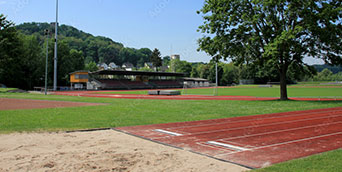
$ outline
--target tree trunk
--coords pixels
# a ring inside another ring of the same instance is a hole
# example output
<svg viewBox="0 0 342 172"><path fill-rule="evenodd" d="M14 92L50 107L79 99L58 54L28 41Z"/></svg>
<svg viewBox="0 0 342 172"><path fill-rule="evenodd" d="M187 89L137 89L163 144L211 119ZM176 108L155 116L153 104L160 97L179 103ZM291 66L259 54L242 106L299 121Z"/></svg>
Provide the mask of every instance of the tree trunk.
<svg viewBox="0 0 342 172"><path fill-rule="evenodd" d="M283 66L281 70L280 71L280 100L288 100L287 91L287 85L286 80L287 68Z"/></svg>

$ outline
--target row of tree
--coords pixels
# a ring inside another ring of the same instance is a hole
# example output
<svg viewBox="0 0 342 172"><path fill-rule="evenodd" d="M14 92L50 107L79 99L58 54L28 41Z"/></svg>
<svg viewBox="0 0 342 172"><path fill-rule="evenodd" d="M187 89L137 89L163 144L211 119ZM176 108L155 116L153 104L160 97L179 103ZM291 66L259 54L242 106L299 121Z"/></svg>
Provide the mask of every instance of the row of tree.
<svg viewBox="0 0 342 172"><path fill-rule="evenodd" d="M46 47L46 40L49 45L48 58L48 85L52 85L54 48L54 39L52 35L54 32L54 26L47 23L26 23L15 26L11 21L6 20L6 16L0 14L1 25L0 26L0 82L5 84L10 87L16 87L24 89L33 89L34 86L44 86ZM96 37L70 26L62 25L59 28L58 55L58 62L57 66L58 76L57 74L58 85L69 85L69 73L78 70L97 70L97 64L114 62L116 64L121 66L123 63L128 62L138 67L142 67L145 62L149 62L152 51L147 48L136 49L125 47L120 43L115 42L108 38L98 36ZM49 30L51 34L45 35L44 30Z"/></svg>
<svg viewBox="0 0 342 172"><path fill-rule="evenodd" d="M152 52L149 48L143 48L139 49L124 47L122 43L115 42L112 39L101 36L94 36L88 33L86 33L71 26L61 25L59 28L58 38L68 45L70 49L74 49L81 52L84 58L84 62L87 64L91 62L100 63L109 63L113 62L118 65L128 62L133 64L134 66L141 67L143 66L145 62L148 62ZM25 23L15 26L17 30L26 35L32 35L36 36L39 42L45 41L44 30L49 30L51 34L54 33L54 24L31 22L33 23Z"/></svg>
<svg viewBox="0 0 342 172"><path fill-rule="evenodd" d="M238 1L232 0L205 0L203 7L198 12L204 19L203 25L199 27L199 31L205 35L199 41L199 49L211 55L215 61L222 59L230 59L238 64L256 65L260 68L276 69L280 80L280 100L287 100L287 76L292 65L295 68L304 68L303 57L311 57L323 59L327 64L338 65L342 64L342 0L308 0L302 1L284 0L280 1L274 0L242 0Z"/></svg>
<svg viewBox="0 0 342 172"><path fill-rule="evenodd" d="M45 45L38 35L26 35L18 31L10 21L8 21L4 15L0 14L0 78L0 82L12 87L16 87L24 89L31 89L35 86L40 86L44 85L45 71L46 43ZM69 47L65 41L60 41L58 44L58 81L60 85L68 84L68 77L69 73L78 70L84 69L84 57L82 52L78 50ZM48 67L49 85L52 85L53 67L53 63L52 58L49 58ZM50 48L48 52L49 57L54 57L53 44L53 40L50 38L48 43Z"/></svg>

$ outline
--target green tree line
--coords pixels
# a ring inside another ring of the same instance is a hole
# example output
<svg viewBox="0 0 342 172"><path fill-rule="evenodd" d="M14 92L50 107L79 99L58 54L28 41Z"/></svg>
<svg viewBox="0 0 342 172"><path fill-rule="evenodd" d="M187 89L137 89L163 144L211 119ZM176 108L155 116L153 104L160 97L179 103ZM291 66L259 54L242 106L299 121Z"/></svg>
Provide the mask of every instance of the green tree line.
<svg viewBox="0 0 342 172"><path fill-rule="evenodd" d="M58 39L64 41L68 45L70 49L74 49L82 52L84 59L85 65L91 62L100 63L107 63L113 62L118 65L121 65L126 62L129 62L138 67L142 67L144 63L149 61L149 58L152 52L149 48L144 48L138 49L126 47L121 43L116 42L109 38L101 36L94 36L88 33L86 33L71 26L65 25L59 26ZM15 26L17 30L26 35L35 35L40 43L45 39L44 34L44 30L49 29L50 33L54 33L54 25L46 23L40 23L33 22L29 23L25 23Z"/></svg>
<svg viewBox="0 0 342 172"><path fill-rule="evenodd" d="M46 47L46 41L48 40L49 47L48 58L48 85L52 85L54 48L54 40L53 35L55 26L47 23L26 23L15 26L12 22L7 20L5 15L0 14L0 64L0 83L3 83L9 87L15 87L25 89L33 89L34 86L44 86ZM99 36L94 36L67 25L59 25L58 46L58 73L57 77L59 86L65 86L69 85L69 73L78 70L97 70L96 64L113 62L118 65L129 62L138 67L142 67L144 63L150 61L150 57L152 53L151 49L145 48L137 49L126 47L122 44L105 37ZM50 30L50 35L45 35L45 30Z"/></svg>
<svg viewBox="0 0 342 172"><path fill-rule="evenodd" d="M97 70L96 64L102 62L108 63L113 62L119 65L124 62L130 62L138 68L143 67L144 62L153 62L154 67L169 66L168 72L176 72L185 73L186 77L204 78L214 82L216 74L215 66L215 62L205 63L192 63L182 60L170 60L169 56L163 57L161 62L160 52L155 48L153 57L151 50L147 48L137 49L125 47L121 44L104 37L96 37L69 26L61 25L60 38L58 44L58 85L64 86L69 85L69 73L78 70ZM52 34L54 29L50 24L44 23L26 23L21 25L15 26L12 22L8 21L4 15L0 15L0 83L7 85L9 87L15 87L25 89L31 89L35 86L44 86L45 71L46 39L49 45L48 81L48 85L52 85L54 45L54 39L52 35L47 38L44 34L44 29L49 29ZM228 63L218 62L219 85L225 86L227 85L238 84L240 79L253 79L256 84L265 84L268 82L279 82L280 77L278 70L272 63L262 65L254 64ZM287 83L293 83L297 81L341 81L341 73L334 74L330 70L326 69L321 72L316 71L317 66L305 66L292 63L287 72ZM152 71L152 69L146 69L142 68L142 70L148 70Z"/></svg>

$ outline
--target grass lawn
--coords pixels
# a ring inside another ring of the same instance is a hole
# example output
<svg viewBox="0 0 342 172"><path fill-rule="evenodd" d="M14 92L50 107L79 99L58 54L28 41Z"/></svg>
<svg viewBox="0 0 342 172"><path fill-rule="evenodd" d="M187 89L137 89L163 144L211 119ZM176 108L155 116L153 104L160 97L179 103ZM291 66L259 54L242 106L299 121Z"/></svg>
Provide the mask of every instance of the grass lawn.
<svg viewBox="0 0 342 172"><path fill-rule="evenodd" d="M35 99L84 102L103 103L107 103L107 105L99 106L60 108L21 110L0 110L0 133L22 132L57 131L106 127L113 127L139 125L200 120L252 115L289 111L336 107L342 107L342 101L279 101L211 101L203 100L199 101L173 100L160 100L126 99L96 98L69 96L45 95L22 93L0 93L0 97L5 98L12 98ZM330 152L274 165L268 168L256 170L257 172L280 171L337 171L341 168L342 151L338 150Z"/></svg>
<svg viewBox="0 0 342 172"><path fill-rule="evenodd" d="M279 86L274 86L270 88L261 87L253 85L251 86L241 86L222 88L218 88L218 96L226 96L228 95L233 96L243 96L266 97L280 97L280 90ZM321 97L321 98L328 97L333 98L337 97L342 98L342 87L315 87L299 85L288 86L288 96L291 97L314 97L312 98ZM208 95L213 94L213 88L205 88L201 89L190 89L186 90L186 93L189 94ZM147 95L147 91L115 91L111 92L102 92L99 94L140 94ZM183 89L182 92L183 95Z"/></svg>
<svg viewBox="0 0 342 172"><path fill-rule="evenodd" d="M252 171L259 172L337 172L341 171L342 167L342 162L341 164L342 156L342 149L332 151L319 154L304 158L292 160L290 161L274 165L266 168L254 170Z"/></svg>
<svg viewBox="0 0 342 172"><path fill-rule="evenodd" d="M0 97L15 98L40 99L49 100L71 101L101 103L106 103L109 105L82 107L60 108L21 110L4 110L0 111L0 132L5 133L19 131L35 131L46 130L50 131L106 127L113 127L151 124L200 120L261 114L310 109L334 107L342 107L342 101L315 102L309 101L218 101L202 100L198 101L192 100L158 100L126 99L95 98L68 96L62 96L50 95L46 96L42 95L23 93L1 93Z"/></svg>
<svg viewBox="0 0 342 172"><path fill-rule="evenodd" d="M2 92L6 92L12 90L17 90L14 88L0 88L0 94Z"/></svg>

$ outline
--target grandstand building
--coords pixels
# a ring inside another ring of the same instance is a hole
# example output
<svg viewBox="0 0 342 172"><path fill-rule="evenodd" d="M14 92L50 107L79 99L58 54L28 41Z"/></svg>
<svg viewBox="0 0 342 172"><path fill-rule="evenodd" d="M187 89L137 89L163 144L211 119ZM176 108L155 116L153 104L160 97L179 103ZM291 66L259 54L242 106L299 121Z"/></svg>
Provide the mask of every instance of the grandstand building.
<svg viewBox="0 0 342 172"><path fill-rule="evenodd" d="M135 71L113 70L100 70L98 71L88 73L89 77L88 81L83 84L86 84L88 90L121 89L152 89L175 88L183 88L183 81L184 73L156 72ZM78 84L82 84L79 81Z"/></svg>

